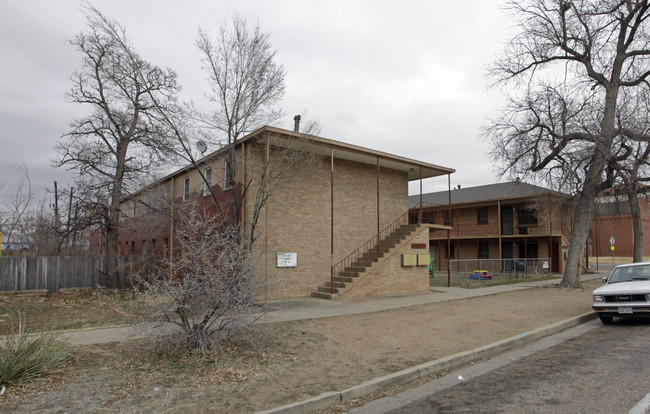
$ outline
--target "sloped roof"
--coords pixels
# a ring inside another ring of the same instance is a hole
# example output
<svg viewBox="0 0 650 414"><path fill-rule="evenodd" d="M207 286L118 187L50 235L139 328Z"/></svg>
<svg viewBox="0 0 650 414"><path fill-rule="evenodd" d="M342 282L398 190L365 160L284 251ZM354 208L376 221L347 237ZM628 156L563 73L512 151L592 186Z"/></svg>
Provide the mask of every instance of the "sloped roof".
<svg viewBox="0 0 650 414"><path fill-rule="evenodd" d="M455 169L412 159L330 139L269 126L264 126L236 141L235 145L239 145L245 142L253 141L269 133L274 135L274 144L279 145L290 140L299 140L311 144L306 146L309 151L327 156L333 155L334 158L372 165L378 165L382 168L387 168L407 172L407 180L412 181L454 173ZM194 164L189 164L150 184L139 189L132 194L124 196L122 200L127 200L136 196L140 193L172 178L177 177L193 169ZM209 154L196 161L199 166L225 152L227 148L223 147Z"/></svg>
<svg viewBox="0 0 650 414"><path fill-rule="evenodd" d="M568 197L567 195L556 191L519 181L500 183L456 189L451 189L451 204L456 204L475 203L508 199L525 198L543 195L554 195L562 197ZM449 191L441 191L421 195L424 204L434 204L445 205L449 203ZM409 196L409 207L413 207L419 204L420 200L420 194Z"/></svg>

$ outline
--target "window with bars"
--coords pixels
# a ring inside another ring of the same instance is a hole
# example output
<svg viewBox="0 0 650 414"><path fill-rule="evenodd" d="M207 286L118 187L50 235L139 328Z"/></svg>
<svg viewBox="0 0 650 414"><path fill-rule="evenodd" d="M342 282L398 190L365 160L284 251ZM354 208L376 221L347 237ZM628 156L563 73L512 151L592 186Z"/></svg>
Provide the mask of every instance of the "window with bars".
<svg viewBox="0 0 650 414"><path fill-rule="evenodd" d="M224 163L224 189L228 189L233 187L234 182L234 172L232 171L232 167L230 162L227 158Z"/></svg>
<svg viewBox="0 0 650 414"><path fill-rule="evenodd" d="M183 186L183 201L187 201L189 199L190 187L190 179L191 178L187 177L184 179Z"/></svg>
<svg viewBox="0 0 650 414"><path fill-rule="evenodd" d="M477 223L480 224L487 224L489 219L488 210L487 208L478 208L477 211Z"/></svg>
<svg viewBox="0 0 650 414"><path fill-rule="evenodd" d="M449 210L445 210L447 211L444 211L444 225L449 226L453 226L454 216L454 212L452 209L451 213Z"/></svg>
<svg viewBox="0 0 650 414"><path fill-rule="evenodd" d="M203 195L206 196L210 194L210 189L212 185L212 170L211 168L207 168L204 172L204 179L205 177L204 184Z"/></svg>
<svg viewBox="0 0 650 414"><path fill-rule="evenodd" d="M517 209L517 217L519 226L535 226L538 224L537 211L535 208L524 206L522 206Z"/></svg>

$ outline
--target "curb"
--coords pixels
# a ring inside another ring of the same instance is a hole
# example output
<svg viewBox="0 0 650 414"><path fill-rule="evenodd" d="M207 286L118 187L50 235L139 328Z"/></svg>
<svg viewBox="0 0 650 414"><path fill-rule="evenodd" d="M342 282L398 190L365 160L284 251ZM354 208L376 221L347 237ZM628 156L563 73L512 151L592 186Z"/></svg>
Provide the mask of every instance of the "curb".
<svg viewBox="0 0 650 414"><path fill-rule="evenodd" d="M369 394L381 389L387 388L424 377L448 369L452 369L466 364L477 359L493 356L510 349L560 332L591 320L597 318L597 313L589 312L581 315L500 341L477 348L425 363L390 374L363 382L359 385L340 391L327 392L305 400L278 407L257 412L257 414L305 414Z"/></svg>

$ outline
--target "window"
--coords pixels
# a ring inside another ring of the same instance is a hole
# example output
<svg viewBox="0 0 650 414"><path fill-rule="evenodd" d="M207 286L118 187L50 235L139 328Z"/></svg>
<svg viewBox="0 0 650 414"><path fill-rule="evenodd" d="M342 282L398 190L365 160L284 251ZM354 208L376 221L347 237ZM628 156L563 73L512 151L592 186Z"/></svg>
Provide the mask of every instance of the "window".
<svg viewBox="0 0 650 414"><path fill-rule="evenodd" d="M131 255L134 255L135 253L135 241L132 241L131 244Z"/></svg>
<svg viewBox="0 0 650 414"><path fill-rule="evenodd" d="M535 226L538 224L537 215L537 209L530 207L522 206L517 209L518 215L518 226Z"/></svg>
<svg viewBox="0 0 650 414"><path fill-rule="evenodd" d="M224 188L231 188L234 182L234 179L230 161L226 160L224 164Z"/></svg>
<svg viewBox="0 0 650 414"><path fill-rule="evenodd" d="M479 255L478 255L480 259L488 259L489 257L489 242L479 242Z"/></svg>
<svg viewBox="0 0 650 414"><path fill-rule="evenodd" d="M148 251L148 243L145 239L143 242L143 255L147 256L149 252Z"/></svg>
<svg viewBox="0 0 650 414"><path fill-rule="evenodd" d="M477 223L480 224L487 224L488 222L488 209L486 208L478 208L477 211Z"/></svg>
<svg viewBox="0 0 650 414"><path fill-rule="evenodd" d="M189 177L187 177L184 179L183 190L183 201L187 201L189 197L190 187L190 181Z"/></svg>
<svg viewBox="0 0 650 414"><path fill-rule="evenodd" d="M210 192L210 188L212 185L212 170L211 168L207 168L204 173L204 186L203 195L206 196L211 193Z"/></svg>
<svg viewBox="0 0 650 414"><path fill-rule="evenodd" d="M170 199L170 186L168 185L167 184L164 188L164 201L165 203L169 203Z"/></svg>
<svg viewBox="0 0 650 414"><path fill-rule="evenodd" d="M169 254L169 240L168 238L164 238L163 241L163 258L168 258Z"/></svg>
<svg viewBox="0 0 650 414"><path fill-rule="evenodd" d="M449 247L449 251L445 248L445 258L455 259L455 244L451 243L451 244ZM448 254L450 251L450 255ZM448 246L444 246L446 247Z"/></svg>
<svg viewBox="0 0 650 414"><path fill-rule="evenodd" d="M136 215L136 204L137 204L135 200L134 199L132 206L132 217L135 217Z"/></svg>
<svg viewBox="0 0 650 414"><path fill-rule="evenodd" d="M452 212L451 210L451 215L449 210L446 210L444 213L444 225L449 226L453 226L454 214L453 210Z"/></svg>

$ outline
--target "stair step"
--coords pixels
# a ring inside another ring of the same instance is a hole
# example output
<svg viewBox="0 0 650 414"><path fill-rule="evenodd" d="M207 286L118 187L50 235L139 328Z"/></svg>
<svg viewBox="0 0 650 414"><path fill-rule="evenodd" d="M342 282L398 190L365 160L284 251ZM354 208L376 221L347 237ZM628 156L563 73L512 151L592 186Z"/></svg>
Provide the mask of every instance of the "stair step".
<svg viewBox="0 0 650 414"><path fill-rule="evenodd" d="M338 292L334 294L322 292L312 292L310 297L313 297L330 300L335 300L339 298Z"/></svg>
<svg viewBox="0 0 650 414"><path fill-rule="evenodd" d="M411 235L413 231L420 227L420 225L402 224L391 233L379 241L379 249L376 245L364 253L358 256L356 260L337 274L332 281L327 281L324 286L319 286L317 291L311 293L312 297L321 298L331 300L339 298L339 289L344 289L363 273L367 271L371 266L397 246L403 243L406 238Z"/></svg>
<svg viewBox="0 0 650 414"><path fill-rule="evenodd" d="M356 277L344 276L338 275L340 276L336 276L334 279L335 282L344 283L353 283Z"/></svg>
<svg viewBox="0 0 650 414"><path fill-rule="evenodd" d="M359 266L355 267L351 266L345 268L344 271L349 272L355 272L359 273L364 272L366 271L366 267L361 267Z"/></svg>
<svg viewBox="0 0 650 414"><path fill-rule="evenodd" d="M352 283L354 282L355 278L351 277L342 276L338 275L340 276L335 276L333 280L336 286L337 283L343 284ZM329 286L330 281L324 282Z"/></svg>

